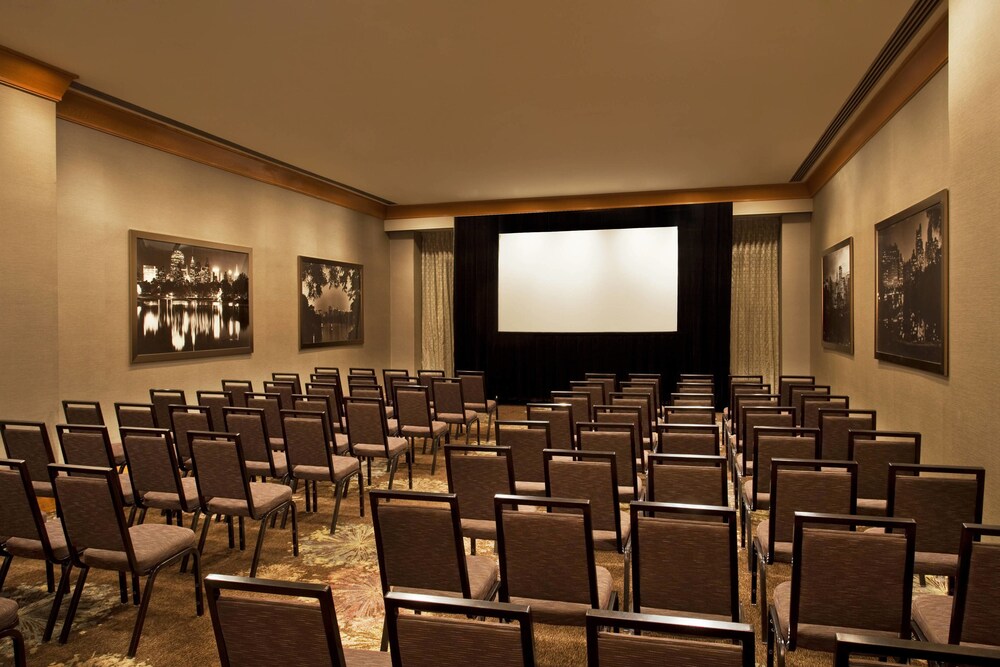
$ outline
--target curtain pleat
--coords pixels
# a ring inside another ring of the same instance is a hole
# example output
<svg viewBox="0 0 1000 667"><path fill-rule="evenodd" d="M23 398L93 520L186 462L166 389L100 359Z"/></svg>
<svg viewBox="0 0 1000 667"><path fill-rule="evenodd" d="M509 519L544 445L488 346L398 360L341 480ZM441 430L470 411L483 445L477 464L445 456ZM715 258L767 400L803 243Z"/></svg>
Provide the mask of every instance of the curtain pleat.
<svg viewBox="0 0 1000 667"><path fill-rule="evenodd" d="M730 364L732 374L762 374L776 391L779 369L779 262L780 218L772 216L748 216L733 218L731 325Z"/></svg>
<svg viewBox="0 0 1000 667"><path fill-rule="evenodd" d="M420 233L421 282L421 368L444 370L449 377L454 373L453 313L454 259L454 234L452 230Z"/></svg>

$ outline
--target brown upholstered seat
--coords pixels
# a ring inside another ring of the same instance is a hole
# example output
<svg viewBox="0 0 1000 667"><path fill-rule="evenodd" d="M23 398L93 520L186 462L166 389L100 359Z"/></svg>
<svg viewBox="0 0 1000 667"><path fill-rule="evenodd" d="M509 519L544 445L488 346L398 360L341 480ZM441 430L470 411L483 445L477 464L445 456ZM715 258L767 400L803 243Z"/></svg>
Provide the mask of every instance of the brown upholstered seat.
<svg viewBox="0 0 1000 667"><path fill-rule="evenodd" d="M587 391L551 391L550 395L552 403L563 403L571 405L571 426L575 435L577 432L577 427L579 423L590 421L592 413L592 405L594 405L591 393Z"/></svg>
<svg viewBox="0 0 1000 667"><path fill-rule="evenodd" d="M571 404L565 403L527 403L526 408L526 416L529 421L545 421L549 423L549 433L550 447L558 449L572 449L574 441L572 426L573 421L572 412L573 408Z"/></svg>
<svg viewBox="0 0 1000 667"><path fill-rule="evenodd" d="M190 470L190 461L191 457L187 433L191 431L211 431L216 429L212 423L211 409L205 406L173 404L167 407L170 418L169 426L173 432L174 442L177 448L178 462L183 470ZM218 428L222 430L224 426L220 424Z"/></svg>
<svg viewBox="0 0 1000 667"><path fill-rule="evenodd" d="M285 446L283 430L281 420L281 409L280 395L276 393L263 393L245 393L246 407L260 409L264 412L267 431L268 441L271 448L277 450L283 450Z"/></svg>
<svg viewBox="0 0 1000 667"><path fill-rule="evenodd" d="M177 525L182 525L181 512L196 513L192 523L192 529L196 527L197 515L201 510L195 478L190 477L180 478L176 452L170 431L166 429L125 428L120 430L128 464L128 474L138 506L143 510L138 522L142 523L149 508L168 510L168 522L176 512Z"/></svg>
<svg viewBox="0 0 1000 667"><path fill-rule="evenodd" d="M693 504L713 506L729 505L725 456L702 456L683 454L654 454L649 457L647 479L647 500L659 503Z"/></svg>
<svg viewBox="0 0 1000 667"><path fill-rule="evenodd" d="M292 381L272 380L267 380L263 382L263 392L277 395L280 408L284 410L290 409L294 409L294 402L293 395L301 392L296 389L296 383Z"/></svg>
<svg viewBox="0 0 1000 667"><path fill-rule="evenodd" d="M471 426L474 422L477 427L477 444L481 444L481 428L478 414L475 410L466 408L461 381L457 378L433 378L433 382L431 394L434 398L434 413L437 420L457 427L456 435L458 435L464 427L466 435L466 444L469 444Z"/></svg>
<svg viewBox="0 0 1000 667"><path fill-rule="evenodd" d="M12 643L14 667L26 667L26 651L23 637L17 626L19 622L18 613L18 604L12 600L0 597L0 640L10 638Z"/></svg>
<svg viewBox="0 0 1000 667"><path fill-rule="evenodd" d="M876 426L876 414L874 410L824 408L819 410L819 426L822 438L822 458L833 460L848 460L849 434L850 430L874 430Z"/></svg>
<svg viewBox="0 0 1000 667"><path fill-rule="evenodd" d="M510 447L513 463L516 495L545 495L545 481L543 451L550 447L550 423L546 421L516 420L509 421L505 420L496 423L496 446Z"/></svg>
<svg viewBox="0 0 1000 667"><path fill-rule="evenodd" d="M779 375L778 382L778 392L780 399L780 404L786 406L792 406L791 389L793 385L811 385L815 384L815 376L811 375Z"/></svg>
<svg viewBox="0 0 1000 667"><path fill-rule="evenodd" d="M850 405L849 395L833 395L825 393L821 394L808 392L799 397L802 408L800 417L801 425L807 428L819 428L819 410L824 409L848 409Z"/></svg>
<svg viewBox="0 0 1000 667"><path fill-rule="evenodd" d="M119 429L124 427L143 428L156 428L156 422L155 409L153 404L133 403L124 403L116 402L114 405ZM165 428L169 428L168 424Z"/></svg>
<svg viewBox="0 0 1000 667"><path fill-rule="evenodd" d="M286 454L281 451L276 451L272 448L268 433L270 429L265 411L259 408L224 407L223 412L225 429L229 432L240 434L247 470L251 477L263 479L268 478L286 482L289 475Z"/></svg>
<svg viewBox="0 0 1000 667"><path fill-rule="evenodd" d="M295 372L272 372L271 377L272 381L283 382L288 382L292 383L292 388L294 394L302 394L302 387L299 373Z"/></svg>
<svg viewBox="0 0 1000 667"><path fill-rule="evenodd" d="M306 396L327 396L329 410L328 415L331 425L331 429L334 434L343 434L346 428L343 411L344 397L339 377L335 378L330 377L323 380L306 383Z"/></svg>
<svg viewBox="0 0 1000 667"><path fill-rule="evenodd" d="M510 447L491 447L485 451L477 446L446 445L445 458L449 492L457 495L463 536L471 539L471 552L476 554L476 540L481 539L496 540L496 526L493 499L496 494L513 494L515 490L514 465Z"/></svg>
<svg viewBox="0 0 1000 667"><path fill-rule="evenodd" d="M877 667L885 665L888 657L905 664L908 660L911 664L917 660L933 664L957 664L981 667L994 667L1000 663L1000 650L966 645L959 646L940 643L884 638L868 634L838 633L836 637L834 661L834 667L850 667L854 666ZM863 656L868 659L859 659Z"/></svg>
<svg viewBox="0 0 1000 667"><path fill-rule="evenodd" d="M371 481L371 465L373 459L385 459L389 467L390 476L388 486L391 490L401 455L406 457L408 477L408 487L412 488L412 473L413 451L409 446L406 438L391 435L383 404L381 399L350 397L345 400L345 413L347 417L347 428L348 450L350 455L367 461L369 485Z"/></svg>
<svg viewBox="0 0 1000 667"><path fill-rule="evenodd" d="M644 495L644 483L638 472L638 468L641 463L637 458L639 450L638 441L638 431L633 425L627 424L601 423L585 421L577 423L576 439L577 447L584 451L593 451L614 452L616 456L617 481L619 501L623 503L642 499Z"/></svg>
<svg viewBox="0 0 1000 667"><path fill-rule="evenodd" d="M232 405L235 407L247 407L247 403L246 394L254 392L252 382L247 380L222 379L221 384L222 390L230 392L232 397Z"/></svg>
<svg viewBox="0 0 1000 667"><path fill-rule="evenodd" d="M70 401L64 400L62 403L67 424L93 425L98 426L106 424L100 402L96 401ZM119 469L124 465L125 461L122 447L120 442L112 440L111 446L115 464Z"/></svg>
<svg viewBox="0 0 1000 667"><path fill-rule="evenodd" d="M63 457L63 461L71 465L118 468L107 427L103 425L77 425L57 424L56 429ZM128 523L132 523L136 509L130 477L124 473L119 475L118 487L121 491L123 503L131 508Z"/></svg>
<svg viewBox="0 0 1000 667"><path fill-rule="evenodd" d="M302 412L314 411L323 413L328 423L328 434L331 446L338 455L348 455L348 436L343 432L344 422L341 418L341 410L336 406L334 398L329 395L293 394L293 409Z"/></svg>
<svg viewBox="0 0 1000 667"><path fill-rule="evenodd" d="M426 450L427 439L431 439L432 455L431 475L435 474L437 453L442 440L446 443L449 439L449 426L443 422L432 419L429 394L429 388L417 385L399 385L395 396L399 434L411 441L411 452L415 451L413 444L417 437L422 439Z"/></svg>
<svg viewBox="0 0 1000 667"><path fill-rule="evenodd" d="M919 464L921 435L915 432L862 430L852 429L848 434L848 459L859 463L858 496L858 513L885 517L887 511L887 494L889 474L889 465L893 463L908 464Z"/></svg>
<svg viewBox="0 0 1000 667"><path fill-rule="evenodd" d="M36 496L53 497L47 466L56 461L46 425L41 422L9 421L0 421L0 435L8 458L24 461Z"/></svg>
<svg viewBox="0 0 1000 667"><path fill-rule="evenodd" d="M169 410L169 405L186 405L185 391L176 389L149 389L150 402L154 407L154 415L156 419L155 427L162 428L172 428Z"/></svg>

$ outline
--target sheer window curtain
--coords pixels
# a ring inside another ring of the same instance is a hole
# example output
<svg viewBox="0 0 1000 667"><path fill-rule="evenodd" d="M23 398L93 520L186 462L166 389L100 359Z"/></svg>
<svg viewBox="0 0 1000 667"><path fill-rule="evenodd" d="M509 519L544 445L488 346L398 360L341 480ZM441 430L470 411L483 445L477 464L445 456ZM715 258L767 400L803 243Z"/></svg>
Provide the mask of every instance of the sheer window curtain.
<svg viewBox="0 0 1000 667"><path fill-rule="evenodd" d="M731 374L761 374L775 391L779 373L780 327L779 300L779 270L780 216L746 216L733 218L731 329Z"/></svg>
<svg viewBox="0 0 1000 667"><path fill-rule="evenodd" d="M421 286L421 369L443 369L448 376L454 375L453 304L454 272L454 230L420 233Z"/></svg>

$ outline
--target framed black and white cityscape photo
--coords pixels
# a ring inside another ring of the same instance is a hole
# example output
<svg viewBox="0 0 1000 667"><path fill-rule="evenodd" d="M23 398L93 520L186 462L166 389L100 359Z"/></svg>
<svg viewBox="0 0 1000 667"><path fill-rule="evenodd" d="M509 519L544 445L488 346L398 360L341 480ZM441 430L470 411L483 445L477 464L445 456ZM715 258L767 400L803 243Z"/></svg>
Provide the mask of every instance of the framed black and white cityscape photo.
<svg viewBox="0 0 1000 667"><path fill-rule="evenodd" d="M876 230L876 324L875 358L945 375L948 371L948 190L942 191L877 224Z"/></svg>
<svg viewBox="0 0 1000 667"><path fill-rule="evenodd" d="M825 348L853 353L854 342L853 333L853 237L850 237L825 250L822 260L823 279L822 288L822 341Z"/></svg>
<svg viewBox="0 0 1000 667"><path fill-rule="evenodd" d="M130 318L131 362L136 363L221 355L246 354L253 352L252 305L252 252L249 248L130 230L129 234L130 252Z"/></svg>
<svg viewBox="0 0 1000 667"><path fill-rule="evenodd" d="M300 349L315 347L349 344L358 344L364 342L363 293L362 285L363 265L299 256L299 293Z"/></svg>

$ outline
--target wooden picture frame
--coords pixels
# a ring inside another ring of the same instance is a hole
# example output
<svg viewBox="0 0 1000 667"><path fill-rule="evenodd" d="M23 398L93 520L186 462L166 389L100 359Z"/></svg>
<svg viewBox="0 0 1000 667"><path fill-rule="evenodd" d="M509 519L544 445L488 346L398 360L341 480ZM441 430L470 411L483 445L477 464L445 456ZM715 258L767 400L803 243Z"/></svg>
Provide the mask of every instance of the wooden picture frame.
<svg viewBox="0 0 1000 667"><path fill-rule="evenodd" d="M129 229L129 303L130 357L132 364L224 355L251 354L253 349L252 304L252 252L251 248Z"/></svg>
<svg viewBox="0 0 1000 667"><path fill-rule="evenodd" d="M298 288L300 349L338 345L359 344L364 343L363 272L363 265L310 257L298 256Z"/></svg>
<svg viewBox="0 0 1000 667"><path fill-rule="evenodd" d="M849 237L825 250L822 257L822 347L853 354L854 349L853 284L853 237Z"/></svg>
<svg viewBox="0 0 1000 667"><path fill-rule="evenodd" d="M948 190L943 190L875 225L876 247L876 289L875 358L947 376L948 372Z"/></svg>

